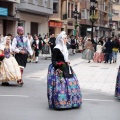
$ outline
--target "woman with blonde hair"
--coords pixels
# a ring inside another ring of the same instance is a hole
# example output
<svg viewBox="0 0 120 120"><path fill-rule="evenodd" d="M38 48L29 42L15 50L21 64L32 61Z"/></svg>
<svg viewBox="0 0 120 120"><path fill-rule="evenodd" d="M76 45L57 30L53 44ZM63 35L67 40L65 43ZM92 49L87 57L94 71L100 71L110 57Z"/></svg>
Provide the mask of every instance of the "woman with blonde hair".
<svg viewBox="0 0 120 120"><path fill-rule="evenodd" d="M7 82L11 81L15 81L20 85L22 85L18 82L21 78L21 75L20 68L17 62L14 57L13 57L11 53L12 53L11 48L11 38L8 36L7 35L4 39L5 43L3 46L4 50L3 48L2 50L4 54L4 58L1 62L0 71L0 76L1 74L0 80L2 83L2 85L9 85L9 83Z"/></svg>

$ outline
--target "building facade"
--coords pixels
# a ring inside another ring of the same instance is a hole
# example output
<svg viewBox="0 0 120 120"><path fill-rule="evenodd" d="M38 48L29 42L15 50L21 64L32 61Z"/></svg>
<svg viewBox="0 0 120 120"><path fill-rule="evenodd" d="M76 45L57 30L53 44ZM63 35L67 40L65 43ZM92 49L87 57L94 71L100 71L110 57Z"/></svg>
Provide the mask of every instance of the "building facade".
<svg viewBox="0 0 120 120"><path fill-rule="evenodd" d="M98 18L94 25L94 36L99 36L97 37L106 36L110 36L111 34L110 22L112 18L112 6L113 2L110 0L98 0L96 4L96 8L95 13L96 17ZM83 0L85 1L81 1L81 27L80 29L82 37L83 36L90 36L91 30L91 23L89 19L90 15L90 0Z"/></svg>
<svg viewBox="0 0 120 120"><path fill-rule="evenodd" d="M113 15L112 19L113 23L113 29L112 34L114 35L118 35L120 38L120 0L115 0L113 4Z"/></svg>
<svg viewBox="0 0 120 120"><path fill-rule="evenodd" d="M20 3L20 0L1 0L0 3L0 34L3 34L4 36L8 34L10 34L15 35L16 27L16 21L17 21L20 19L16 17L16 12L15 7L16 9L16 4Z"/></svg>
<svg viewBox="0 0 120 120"><path fill-rule="evenodd" d="M53 0L53 15L49 17L49 34L55 33L53 34L57 35L61 31L65 30L68 35L72 35L73 33L75 21L73 12L75 9L75 7L77 7L77 11L80 12L80 2L77 1L79 0L73 1L75 0ZM78 20L77 18L78 25L80 21L80 18L79 20L80 15L78 15ZM79 33L79 29L78 28L77 33Z"/></svg>
<svg viewBox="0 0 120 120"><path fill-rule="evenodd" d="M41 34L43 36L47 34L48 34L49 30L48 32L48 21L49 15L52 15L53 13L53 1L51 0L20 0L20 4L17 5L17 17L20 19L17 24L19 25L17 26L23 26L25 30L25 34L29 33L33 34L31 35L38 34L36 35Z"/></svg>
<svg viewBox="0 0 120 120"><path fill-rule="evenodd" d="M90 7L91 5L90 0L53 0L53 15L49 17L49 34L54 33L57 35L61 30L65 30L68 35L74 34L73 33L75 26L75 20L73 12L75 9L76 6L79 13L77 21L77 24L81 24L77 27L77 32L78 36L91 36L91 23L89 19L90 17ZM112 32L111 26L112 22L111 23L113 15L112 14L112 9L113 1L111 0L97 0L97 2L95 12L96 17L98 18L94 25L94 36L99 36L97 37L106 36L111 36Z"/></svg>

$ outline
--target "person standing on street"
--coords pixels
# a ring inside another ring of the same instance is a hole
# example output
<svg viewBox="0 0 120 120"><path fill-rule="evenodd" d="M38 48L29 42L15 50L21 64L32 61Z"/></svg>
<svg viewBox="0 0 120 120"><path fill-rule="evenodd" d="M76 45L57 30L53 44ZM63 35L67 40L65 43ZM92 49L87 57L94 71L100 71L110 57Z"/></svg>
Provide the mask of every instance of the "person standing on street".
<svg viewBox="0 0 120 120"><path fill-rule="evenodd" d="M40 45L41 47L40 43L41 44L39 39L37 35L35 36L34 37L34 42L32 44L32 48L34 49L35 53L35 58L36 58L35 62L38 63L39 59Z"/></svg>
<svg viewBox="0 0 120 120"><path fill-rule="evenodd" d="M52 64L50 64L48 68L47 83L47 91L49 108L59 109L72 108L78 108L80 107L82 103L82 98L79 83L77 78L76 75L72 69L71 65L70 67L70 62L68 59L68 52L66 44L67 42L67 36L65 32L63 31L57 36L56 41L56 45L54 48L52 58Z"/></svg>
<svg viewBox="0 0 120 120"><path fill-rule="evenodd" d="M117 54L119 50L119 43L117 38L115 38L112 43L113 43L112 56L113 54L113 63L116 63L117 59Z"/></svg>
<svg viewBox="0 0 120 120"><path fill-rule="evenodd" d="M53 48L55 47L55 43L56 39L54 34L52 34L51 38L50 38L48 43L49 43L51 49L51 53L53 53Z"/></svg>
<svg viewBox="0 0 120 120"><path fill-rule="evenodd" d="M76 50L77 40L76 40L74 35L72 35L71 40L71 42L72 54L75 54L76 52Z"/></svg>
<svg viewBox="0 0 120 120"><path fill-rule="evenodd" d="M21 77L23 73L23 71L26 66L28 56L28 52L32 57L33 53L33 52L31 48L30 42L24 35L24 31L23 27L19 26L17 29L17 31L18 35L13 39L12 46L12 51L15 52L15 56L16 60L18 63L20 67L21 73ZM17 82L22 85L23 85L23 80L22 79Z"/></svg>
<svg viewBox="0 0 120 120"><path fill-rule="evenodd" d="M111 64L112 58L112 53L113 45L111 41L111 38L108 38L108 40L105 45L105 63L108 63L110 60L110 64Z"/></svg>

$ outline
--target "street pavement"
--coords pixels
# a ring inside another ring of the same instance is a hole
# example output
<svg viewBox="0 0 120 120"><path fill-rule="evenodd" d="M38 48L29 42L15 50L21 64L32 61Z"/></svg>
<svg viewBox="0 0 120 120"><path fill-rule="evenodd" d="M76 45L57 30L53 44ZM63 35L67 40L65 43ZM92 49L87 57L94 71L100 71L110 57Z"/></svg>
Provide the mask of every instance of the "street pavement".
<svg viewBox="0 0 120 120"><path fill-rule="evenodd" d="M1 86L0 87L0 120L74 120L109 120L120 120L120 113L119 115L120 107L120 101L117 100L114 96L115 86L117 73L120 61L120 55L118 55L118 60L116 64L95 63L93 62L89 63L88 64L86 60L81 59L81 55L80 53L76 53L76 55L70 56L71 64L71 65L76 73L80 84L83 98L83 102L82 107L78 109L62 110L51 110L48 108L47 97L47 70L48 66L51 62L51 60L49 59L45 60L41 55L39 63L28 63L26 68L24 72L24 76L23 78L25 83L23 87L18 87L15 82L11 83L9 87Z"/></svg>

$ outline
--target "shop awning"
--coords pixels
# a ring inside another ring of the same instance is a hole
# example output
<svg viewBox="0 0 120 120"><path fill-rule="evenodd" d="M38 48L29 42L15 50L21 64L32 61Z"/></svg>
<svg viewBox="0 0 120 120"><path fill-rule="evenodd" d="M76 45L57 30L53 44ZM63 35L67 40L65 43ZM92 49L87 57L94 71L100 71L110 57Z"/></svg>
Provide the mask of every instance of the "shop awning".
<svg viewBox="0 0 120 120"><path fill-rule="evenodd" d="M15 21L19 21L21 19L17 18L8 16L0 16L0 19L10 20Z"/></svg>

